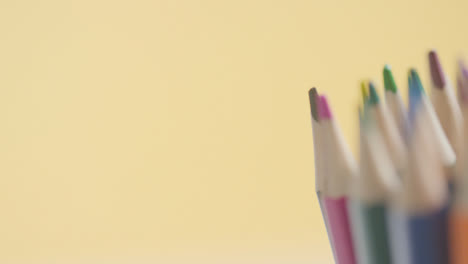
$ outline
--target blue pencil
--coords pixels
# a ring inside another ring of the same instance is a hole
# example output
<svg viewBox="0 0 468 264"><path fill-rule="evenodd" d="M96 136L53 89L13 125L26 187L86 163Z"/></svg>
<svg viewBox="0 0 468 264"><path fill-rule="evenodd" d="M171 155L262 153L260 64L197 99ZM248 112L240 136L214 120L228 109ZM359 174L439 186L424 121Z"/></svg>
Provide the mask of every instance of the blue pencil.
<svg viewBox="0 0 468 264"><path fill-rule="evenodd" d="M443 163L435 143L438 133L431 128L435 121L433 116L428 108L428 103L425 99L420 81L416 71L412 70L410 74L410 120L411 131L409 151L410 173L405 181L406 200L405 204L407 216L407 226L411 260L412 264L438 264L449 263L447 237L447 210L448 192Z"/></svg>

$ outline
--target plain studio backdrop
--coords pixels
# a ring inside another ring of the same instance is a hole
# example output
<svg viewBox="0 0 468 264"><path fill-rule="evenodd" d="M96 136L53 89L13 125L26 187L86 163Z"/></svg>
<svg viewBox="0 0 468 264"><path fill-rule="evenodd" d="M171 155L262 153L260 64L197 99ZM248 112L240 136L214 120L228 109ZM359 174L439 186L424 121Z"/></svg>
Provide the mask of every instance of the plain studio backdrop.
<svg viewBox="0 0 468 264"><path fill-rule="evenodd" d="M381 87L383 63L390 63L405 98L407 69L414 66L419 69L426 85L428 81L426 51L436 47L447 71L454 77L456 58L468 51L468 3L460 1L187 1L37 1L3 0L0 4L0 235L0 263L84 263L108 261L114 263L240 263L333 263L314 188L314 156L307 90L313 86L326 93L347 140L356 151L357 139L357 105L359 101L359 80L373 77Z"/></svg>

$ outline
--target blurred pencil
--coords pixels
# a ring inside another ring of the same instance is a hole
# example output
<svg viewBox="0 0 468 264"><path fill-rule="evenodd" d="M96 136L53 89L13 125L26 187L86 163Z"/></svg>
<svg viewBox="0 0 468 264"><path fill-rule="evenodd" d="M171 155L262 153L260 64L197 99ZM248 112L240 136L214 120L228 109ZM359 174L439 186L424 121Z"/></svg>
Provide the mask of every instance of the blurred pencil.
<svg viewBox="0 0 468 264"><path fill-rule="evenodd" d="M369 86L369 105L368 110L372 116L374 116L378 126L387 149L388 149L391 160L396 169L398 173L403 173L406 167L406 151L404 142L402 137L398 130L394 119L390 112L385 104L381 103L374 83L370 81Z"/></svg>
<svg viewBox="0 0 468 264"><path fill-rule="evenodd" d="M367 239L366 228L367 228L363 214L364 206L359 198L360 189L358 185L359 179L356 180L351 183L350 196L348 203L349 215L350 215L352 232L353 240L357 263L362 264L371 264L371 254L370 249L367 244ZM364 107L358 107L359 125L362 126L363 116L364 115L363 111ZM360 142L363 142L363 137L365 136L362 129L360 128ZM362 84L367 91L367 86L364 81ZM368 98L364 98L363 103L365 104ZM361 177L360 172L357 177L357 178Z"/></svg>
<svg viewBox="0 0 468 264"><path fill-rule="evenodd" d="M312 126L314 147L315 169L315 180L316 192L326 229L333 255L336 262L336 255L333 240L331 234L329 225L327 212L326 212L323 200L323 192L325 185L325 178L324 163L323 156L326 149L323 148L323 144L322 140L321 129L319 122L318 108L319 98L316 87L309 90L309 98L312 120Z"/></svg>
<svg viewBox="0 0 468 264"><path fill-rule="evenodd" d="M360 86L361 90L361 94L363 102L363 105L365 105L368 100L369 95L368 92L368 88L367 81L362 80Z"/></svg>
<svg viewBox="0 0 468 264"><path fill-rule="evenodd" d="M357 264L355 255L348 208L348 186L355 176L357 168L354 160L346 144L339 128L333 117L332 113L325 96L320 96L319 107L319 118L322 129L322 134L324 135L323 142L326 149L324 155L326 167L326 185L324 191L324 200L334 244L338 264Z"/></svg>
<svg viewBox="0 0 468 264"><path fill-rule="evenodd" d="M411 261L415 264L448 263L447 232L446 222L447 188L442 161L438 152L440 148L436 145L438 134L434 128L434 119L423 93L423 89L416 71L412 70L410 74L411 130L412 130L409 148L409 173L403 184L404 207L407 214Z"/></svg>
<svg viewBox="0 0 468 264"><path fill-rule="evenodd" d="M404 105L403 101L399 92L392 73L390 65L385 65L383 72L384 85L385 91L385 101L394 119L401 137L404 141L406 136L407 124L408 120L407 119L406 109Z"/></svg>
<svg viewBox="0 0 468 264"><path fill-rule="evenodd" d="M443 70L438 56L435 50L429 51L429 64L431 76L432 90L431 99L436 113L443 129L449 141L452 148L457 156L458 157L461 151L461 142L463 123L462 115L452 84L450 80ZM449 179L452 179L454 173L459 173L461 164L457 163L455 166L454 170L449 173Z"/></svg>
<svg viewBox="0 0 468 264"><path fill-rule="evenodd" d="M417 108L423 108L427 113L429 120L427 127L434 135L434 144L440 159L446 171L451 171L456 161L456 156L454 150L453 150L436 114L432 104L426 95L418 74L415 69L411 69L408 77L409 89L409 116L410 122L414 116Z"/></svg>
<svg viewBox="0 0 468 264"><path fill-rule="evenodd" d="M399 181L396 171L378 127L375 119L370 112L365 112L361 127L360 169L360 173L354 183L355 187L354 197L360 202L362 210L363 220L365 227L366 244L369 263L392 263L389 238L387 227L387 201L395 192L399 186ZM373 96L371 91L370 96Z"/></svg>
<svg viewBox="0 0 468 264"><path fill-rule="evenodd" d="M468 252L466 248L468 244L468 156L466 152L468 145L468 122L466 121L468 117L468 71L462 62L459 63L459 72L457 78L457 85L461 109L464 120L465 120L463 130L463 147L460 155L459 162L461 171L457 178L455 193L455 198L450 217L450 239L451 245L450 249L452 263L457 264L463 264L468 263Z"/></svg>

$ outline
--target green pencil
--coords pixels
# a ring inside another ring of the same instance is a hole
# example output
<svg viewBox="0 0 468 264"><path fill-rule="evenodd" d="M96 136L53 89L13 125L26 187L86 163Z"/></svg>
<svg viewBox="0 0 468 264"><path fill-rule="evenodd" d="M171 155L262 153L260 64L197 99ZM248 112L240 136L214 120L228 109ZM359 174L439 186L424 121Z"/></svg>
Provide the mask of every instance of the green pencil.
<svg viewBox="0 0 468 264"><path fill-rule="evenodd" d="M399 92L392 73L390 65L385 65L383 72L384 85L385 89L385 101L394 120L398 128L401 137L405 137L408 128L407 111Z"/></svg>
<svg viewBox="0 0 468 264"><path fill-rule="evenodd" d="M355 200L360 201L362 218L364 227L365 245L368 256L366 258L369 263L390 264L392 261L390 245L390 241L387 228L387 203L389 198L398 190L400 183L396 170L393 164L383 138L381 130L378 125L375 113L368 109L364 113L361 123L360 152L361 171L358 179L355 183L354 192ZM369 95L369 100L370 106L379 102L375 89L371 89Z"/></svg>

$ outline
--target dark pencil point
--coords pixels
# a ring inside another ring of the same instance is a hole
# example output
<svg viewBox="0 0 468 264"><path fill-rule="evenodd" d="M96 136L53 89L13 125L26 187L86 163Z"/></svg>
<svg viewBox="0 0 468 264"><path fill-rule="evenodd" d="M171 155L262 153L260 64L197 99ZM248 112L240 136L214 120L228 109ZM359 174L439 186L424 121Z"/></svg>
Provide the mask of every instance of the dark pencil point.
<svg viewBox="0 0 468 264"><path fill-rule="evenodd" d="M317 90L314 86L314 88L311 88L308 93L309 94L309 98L311 111L312 116L314 120L318 122L319 120L317 103L318 101L318 95Z"/></svg>
<svg viewBox="0 0 468 264"><path fill-rule="evenodd" d="M440 89L444 89L446 82L444 74L437 54L436 51L432 50L429 53L429 58L430 70L432 81L435 87L436 87Z"/></svg>

